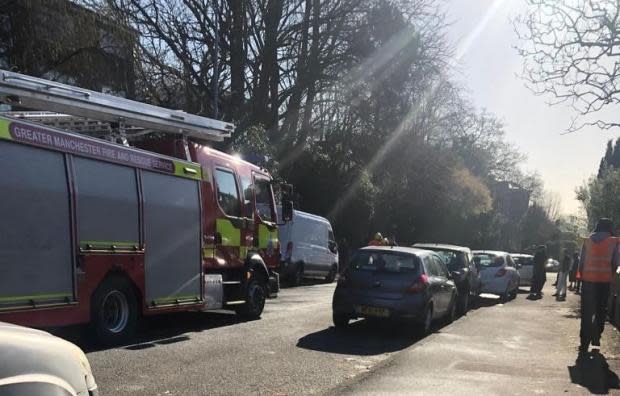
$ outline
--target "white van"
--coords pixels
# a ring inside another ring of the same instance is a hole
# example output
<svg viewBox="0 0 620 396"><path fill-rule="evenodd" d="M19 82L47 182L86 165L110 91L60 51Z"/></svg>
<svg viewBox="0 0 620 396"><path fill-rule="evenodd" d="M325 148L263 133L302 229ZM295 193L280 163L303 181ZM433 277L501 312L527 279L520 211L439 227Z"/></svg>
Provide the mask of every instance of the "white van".
<svg viewBox="0 0 620 396"><path fill-rule="evenodd" d="M327 219L313 214L295 210L293 220L279 227L279 236L282 250L281 254L280 275L291 283L297 286L305 278L323 278L328 282L333 282L338 272L338 249L331 225Z"/></svg>

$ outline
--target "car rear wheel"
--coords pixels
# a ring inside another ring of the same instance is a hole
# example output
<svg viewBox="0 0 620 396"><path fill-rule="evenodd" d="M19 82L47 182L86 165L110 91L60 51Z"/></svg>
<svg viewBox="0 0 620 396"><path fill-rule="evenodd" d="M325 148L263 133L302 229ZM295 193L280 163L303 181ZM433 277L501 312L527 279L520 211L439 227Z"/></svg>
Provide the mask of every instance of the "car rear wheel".
<svg viewBox="0 0 620 396"><path fill-rule="evenodd" d="M500 297L500 301L503 303L505 303L511 300L511 292L507 289Z"/></svg>
<svg viewBox="0 0 620 396"><path fill-rule="evenodd" d="M432 317L433 313L432 306L428 306L425 311L424 313L422 322L417 324L416 328L418 335L422 336L423 337L429 334L430 334L432 326Z"/></svg>
<svg viewBox="0 0 620 396"><path fill-rule="evenodd" d="M350 318L348 315L334 312L333 315L333 322L336 329L342 329L347 328L350 320Z"/></svg>
<svg viewBox="0 0 620 396"><path fill-rule="evenodd" d="M452 296L452 301L449 308L447 313L445 319L446 324L450 324L453 323L456 318L457 298L457 296Z"/></svg>
<svg viewBox="0 0 620 396"><path fill-rule="evenodd" d="M458 299L459 303L459 314L461 315L465 315L469 309L470 297L470 295L468 291L467 291L462 294L464 295L459 295Z"/></svg>

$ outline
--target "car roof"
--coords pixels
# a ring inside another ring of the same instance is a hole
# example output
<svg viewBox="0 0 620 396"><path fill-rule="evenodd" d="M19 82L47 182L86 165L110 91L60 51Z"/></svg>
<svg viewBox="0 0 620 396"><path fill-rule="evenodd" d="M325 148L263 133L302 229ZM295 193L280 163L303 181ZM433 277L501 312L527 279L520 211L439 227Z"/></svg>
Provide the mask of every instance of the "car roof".
<svg viewBox="0 0 620 396"><path fill-rule="evenodd" d="M434 243L417 243L412 246L415 248L423 248L421 249L427 248L448 250L452 251L467 252L471 252L470 248L466 247L448 244Z"/></svg>
<svg viewBox="0 0 620 396"><path fill-rule="evenodd" d="M511 253L510 255L514 258L533 258L533 255L520 253Z"/></svg>
<svg viewBox="0 0 620 396"><path fill-rule="evenodd" d="M391 252L412 254L418 256L424 256L432 254L435 255L436 253L431 251L412 247L398 246L367 246L360 249L365 251L369 250L378 251L386 251Z"/></svg>
<svg viewBox="0 0 620 396"><path fill-rule="evenodd" d="M485 254L504 255L511 255L508 253L503 251L487 250L475 250L471 252L474 254Z"/></svg>

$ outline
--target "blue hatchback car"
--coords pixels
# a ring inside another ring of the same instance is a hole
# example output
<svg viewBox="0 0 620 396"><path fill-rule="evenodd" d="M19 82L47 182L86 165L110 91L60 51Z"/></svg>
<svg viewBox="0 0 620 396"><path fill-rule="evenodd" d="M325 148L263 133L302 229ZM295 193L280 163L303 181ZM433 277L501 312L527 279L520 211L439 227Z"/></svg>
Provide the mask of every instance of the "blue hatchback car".
<svg viewBox="0 0 620 396"><path fill-rule="evenodd" d="M350 320L358 318L378 318L403 320L414 323L421 334L429 334L433 320L444 317L450 322L454 320L456 306L457 290L445 264L437 253L420 249L404 247L365 247L356 252L339 281L333 297L333 321L336 328L345 328Z"/></svg>

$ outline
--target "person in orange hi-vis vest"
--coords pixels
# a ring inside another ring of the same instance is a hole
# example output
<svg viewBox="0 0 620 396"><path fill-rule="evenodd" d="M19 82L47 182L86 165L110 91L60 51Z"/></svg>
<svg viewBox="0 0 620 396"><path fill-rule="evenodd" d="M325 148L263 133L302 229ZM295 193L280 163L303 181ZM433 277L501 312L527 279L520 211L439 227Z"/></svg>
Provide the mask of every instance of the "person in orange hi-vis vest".
<svg viewBox="0 0 620 396"><path fill-rule="evenodd" d="M584 242L581 252L579 265L576 276L582 282L581 289L581 306L580 353L587 353L590 343L594 346L600 346L600 337L603 332L610 287L617 264L618 239L613 236L613 222L607 218L600 218L597 223L594 231Z"/></svg>
<svg viewBox="0 0 620 396"><path fill-rule="evenodd" d="M384 246L384 239L381 233L377 232L374 236L374 237L370 242L369 240L368 246Z"/></svg>

